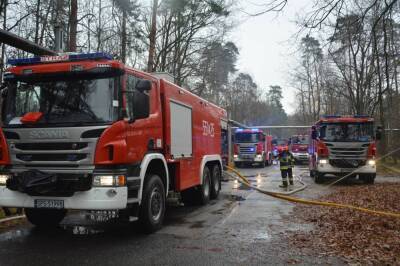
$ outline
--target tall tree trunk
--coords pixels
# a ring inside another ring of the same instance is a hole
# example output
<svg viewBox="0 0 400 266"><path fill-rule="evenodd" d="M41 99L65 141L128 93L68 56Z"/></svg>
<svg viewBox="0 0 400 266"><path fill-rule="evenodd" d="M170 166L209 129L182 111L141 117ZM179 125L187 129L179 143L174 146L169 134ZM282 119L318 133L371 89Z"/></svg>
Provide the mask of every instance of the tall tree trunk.
<svg viewBox="0 0 400 266"><path fill-rule="evenodd" d="M5 53L6 47L4 43L1 43L1 50L0 67L0 84L3 80L4 65L5 57ZM7 12L8 0L4 0L3 7L3 29L6 29L7 27Z"/></svg>
<svg viewBox="0 0 400 266"><path fill-rule="evenodd" d="M127 16L127 12L124 8L122 11L122 20L121 45L121 60L125 65L126 61L126 57L127 43L127 35L126 26Z"/></svg>
<svg viewBox="0 0 400 266"><path fill-rule="evenodd" d="M37 0L36 8L35 21L35 32L34 41L37 45L39 42L39 37L40 19L40 14L41 0Z"/></svg>
<svg viewBox="0 0 400 266"><path fill-rule="evenodd" d="M157 14L158 4L158 0L153 0L152 17L151 24L151 28L149 36L149 49L148 62L147 71L149 72L153 72L154 70L154 59L156 42L157 24Z"/></svg>
<svg viewBox="0 0 400 266"><path fill-rule="evenodd" d="M70 9L70 13L69 24L70 28L69 29L69 51L71 52L75 52L77 48L77 27L78 21L77 17L78 9L78 1L76 0L71 0Z"/></svg>

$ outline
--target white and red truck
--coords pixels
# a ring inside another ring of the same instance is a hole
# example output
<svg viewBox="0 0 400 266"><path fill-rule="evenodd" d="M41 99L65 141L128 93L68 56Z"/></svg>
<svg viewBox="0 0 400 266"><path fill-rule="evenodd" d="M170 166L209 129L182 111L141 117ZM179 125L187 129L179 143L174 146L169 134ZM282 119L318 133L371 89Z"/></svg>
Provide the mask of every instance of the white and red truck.
<svg viewBox="0 0 400 266"><path fill-rule="evenodd" d="M314 177L316 183L320 183L324 181L324 176L330 174L341 176L349 175L349 177L353 177L357 176L366 183L373 183L376 176L376 141L379 140L381 133L379 129L375 131L373 118L361 115L347 116L330 115L322 117L311 129L311 138L309 151L310 153L309 167L310 171L310 176Z"/></svg>
<svg viewBox="0 0 400 266"><path fill-rule="evenodd" d="M130 68L103 53L88 53L9 60L11 66L4 75L2 115L3 126L0 132L0 206L24 208L29 221L38 226L54 226L59 224L69 210L117 210L132 217L137 217L147 232L153 232L161 227L164 219L166 197L170 191L179 192L184 203L206 204L210 199L217 198L221 187L222 162L221 157L221 137L227 129L227 115L226 111L178 86L154 75Z"/></svg>
<svg viewBox="0 0 400 266"><path fill-rule="evenodd" d="M294 158L296 163L308 163L309 157L308 149L309 145L309 136L305 135L294 135L290 137L289 142L289 150L292 154Z"/></svg>
<svg viewBox="0 0 400 266"><path fill-rule="evenodd" d="M272 164L272 136L266 134L260 129L255 128L245 129L239 128L235 130L234 139L234 162L235 166L240 167L247 165L251 165L256 164L261 167Z"/></svg>

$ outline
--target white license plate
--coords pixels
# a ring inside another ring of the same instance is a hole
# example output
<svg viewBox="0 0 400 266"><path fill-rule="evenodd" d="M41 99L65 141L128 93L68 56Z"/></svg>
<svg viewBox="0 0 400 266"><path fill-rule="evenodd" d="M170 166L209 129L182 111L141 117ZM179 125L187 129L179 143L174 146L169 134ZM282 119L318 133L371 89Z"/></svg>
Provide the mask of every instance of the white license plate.
<svg viewBox="0 0 400 266"><path fill-rule="evenodd" d="M63 209L64 207L64 201L62 200L44 199L36 199L34 203L36 209L37 208L41 208L58 209Z"/></svg>

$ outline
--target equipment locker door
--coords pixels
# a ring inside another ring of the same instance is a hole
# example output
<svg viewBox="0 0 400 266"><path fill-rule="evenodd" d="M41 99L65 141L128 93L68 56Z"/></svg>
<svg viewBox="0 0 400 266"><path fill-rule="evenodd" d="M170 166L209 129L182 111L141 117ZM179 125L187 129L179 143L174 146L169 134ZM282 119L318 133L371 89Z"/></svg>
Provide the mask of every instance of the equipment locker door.
<svg viewBox="0 0 400 266"><path fill-rule="evenodd" d="M170 114L171 142L171 155L176 159L181 158L192 157L192 111L191 107L176 102L170 101Z"/></svg>

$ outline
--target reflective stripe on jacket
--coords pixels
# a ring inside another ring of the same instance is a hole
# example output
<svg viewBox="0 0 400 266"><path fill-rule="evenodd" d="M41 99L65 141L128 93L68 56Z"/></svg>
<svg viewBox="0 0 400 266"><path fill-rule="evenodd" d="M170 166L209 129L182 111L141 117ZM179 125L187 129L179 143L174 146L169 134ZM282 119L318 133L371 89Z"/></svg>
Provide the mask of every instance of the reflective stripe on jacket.
<svg viewBox="0 0 400 266"><path fill-rule="evenodd" d="M289 153L289 167L292 168L295 166L295 159L293 155L294 154Z"/></svg>
<svg viewBox="0 0 400 266"><path fill-rule="evenodd" d="M289 159L288 155L282 156L282 154L279 158L280 168L280 170L287 170L289 167Z"/></svg>

